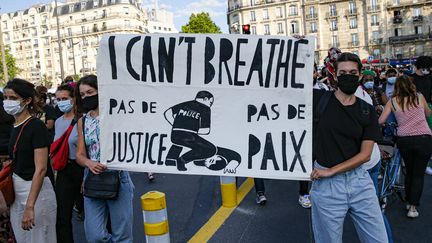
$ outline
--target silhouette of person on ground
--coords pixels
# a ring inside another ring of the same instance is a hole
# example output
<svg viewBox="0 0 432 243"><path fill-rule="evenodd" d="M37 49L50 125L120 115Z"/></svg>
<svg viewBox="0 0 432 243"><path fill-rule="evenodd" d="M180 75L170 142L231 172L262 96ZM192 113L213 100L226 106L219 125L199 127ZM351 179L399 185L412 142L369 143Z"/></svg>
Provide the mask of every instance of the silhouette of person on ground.
<svg viewBox="0 0 432 243"><path fill-rule="evenodd" d="M217 153L217 147L210 142L200 136L201 135L207 135L210 133L211 113L211 107L214 101L213 95L207 91L199 91L194 100L178 104L165 111L164 115L166 120L172 125L171 140L173 144L167 154L166 165L177 165L177 169L180 171L186 171L185 163L186 164L193 161L195 165L201 166L205 166L205 160L216 155ZM191 149L180 157L180 155L184 147Z"/></svg>

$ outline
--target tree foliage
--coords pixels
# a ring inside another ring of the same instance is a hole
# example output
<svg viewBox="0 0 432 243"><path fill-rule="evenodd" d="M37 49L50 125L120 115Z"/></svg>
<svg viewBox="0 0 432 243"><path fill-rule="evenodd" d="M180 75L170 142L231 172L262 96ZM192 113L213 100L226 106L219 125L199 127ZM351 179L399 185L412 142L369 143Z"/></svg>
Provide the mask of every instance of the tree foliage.
<svg viewBox="0 0 432 243"><path fill-rule="evenodd" d="M222 33L220 29L211 18L208 12L202 12L196 14L192 13L187 24L182 26L182 33Z"/></svg>
<svg viewBox="0 0 432 243"><path fill-rule="evenodd" d="M17 67L15 58L12 56L7 48L5 48L5 50L6 56L5 56L7 68L8 70L8 76L9 80L13 79L15 77L19 74L21 70ZM0 54L0 82L5 83L4 79L3 66L1 55L1 51Z"/></svg>

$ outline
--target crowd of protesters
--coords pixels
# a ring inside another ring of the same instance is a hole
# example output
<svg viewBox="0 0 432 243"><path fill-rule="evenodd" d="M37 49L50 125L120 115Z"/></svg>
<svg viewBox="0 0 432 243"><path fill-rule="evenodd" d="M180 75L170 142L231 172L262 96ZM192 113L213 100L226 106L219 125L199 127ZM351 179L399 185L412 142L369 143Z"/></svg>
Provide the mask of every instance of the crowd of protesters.
<svg viewBox="0 0 432 243"><path fill-rule="evenodd" d="M427 166L432 152L431 126L432 80L431 72L432 61L430 57L419 57L412 69L387 67L383 69L364 68L358 56L331 48L321 71L315 64L313 101L314 123L314 136L313 147L314 167L311 177L312 181L310 191L308 182L300 182L299 202L302 207L312 209L312 225L316 242L342 242L342 227L346 214L351 215L362 242L392 242L391 228L381 211L377 196L381 157L380 149L377 143L383 138L381 124L395 121L398 125L397 143L406 167L405 186L407 217L418 218L425 172L431 174L432 168ZM0 120L0 158L3 166L12 165L14 193L14 200L8 205L5 195L0 192L0 240L7 239L11 242L73 242L72 217L74 209L83 217L87 242L133 242L132 229L134 185L128 172L109 170L100 161L100 127L97 76L88 75L75 82L69 78L59 86L52 100L43 85L36 87L28 81L16 78L8 82L1 93ZM67 163L60 169L54 171L51 162L50 148L63 138L68 146ZM256 179L257 204L263 204L266 200L263 179ZM95 181L103 184L103 192L94 186ZM150 172L149 181L154 178Z"/></svg>

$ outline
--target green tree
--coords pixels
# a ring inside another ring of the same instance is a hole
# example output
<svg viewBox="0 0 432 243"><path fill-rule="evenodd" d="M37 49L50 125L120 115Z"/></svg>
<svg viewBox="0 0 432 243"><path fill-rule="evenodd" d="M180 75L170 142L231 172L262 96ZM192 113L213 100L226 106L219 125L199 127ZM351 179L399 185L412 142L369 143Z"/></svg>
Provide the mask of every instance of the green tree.
<svg viewBox="0 0 432 243"><path fill-rule="evenodd" d="M205 12L203 12L196 14L192 13L187 24L182 26L182 33L222 33L219 28L210 17L209 13Z"/></svg>
<svg viewBox="0 0 432 243"><path fill-rule="evenodd" d="M7 48L5 48L5 50L6 56L5 56L8 72L8 76L9 80L12 79L22 71L17 67L15 58L12 56ZM1 51L0 54L0 82L2 82L2 84L5 84L3 70L3 65L1 55Z"/></svg>

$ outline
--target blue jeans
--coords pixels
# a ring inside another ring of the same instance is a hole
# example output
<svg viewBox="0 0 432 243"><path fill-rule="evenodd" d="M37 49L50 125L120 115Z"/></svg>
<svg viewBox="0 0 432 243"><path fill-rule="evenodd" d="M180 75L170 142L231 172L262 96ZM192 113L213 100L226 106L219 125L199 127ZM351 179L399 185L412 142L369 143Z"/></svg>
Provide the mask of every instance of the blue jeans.
<svg viewBox="0 0 432 243"><path fill-rule="evenodd" d="M372 180L367 172L361 166L353 170L338 174L334 176L313 181L310 193L312 202L312 226L316 243L342 243L343 225L346 214L350 215L356 228L359 238L361 242L375 243L387 243L388 241L382 215L376 195ZM315 168L326 169L316 163L315 162Z"/></svg>
<svg viewBox="0 0 432 243"><path fill-rule="evenodd" d="M120 185L118 198L114 200L107 200L84 197L85 220L84 225L87 242L92 243L112 242L119 243L133 243L133 233L132 229L133 223L133 206L132 208L134 186L128 172L122 171L120 174ZM110 218L112 227L112 234L108 233L107 228L108 215Z"/></svg>
<svg viewBox="0 0 432 243"><path fill-rule="evenodd" d="M374 186L376 190L377 196L380 194L378 186L378 178L380 170L381 165L381 161L380 161L372 168L368 170L370 176L374 184ZM385 226L388 239L389 243L393 243L392 232L390 225L384 213L383 215L382 213Z"/></svg>

